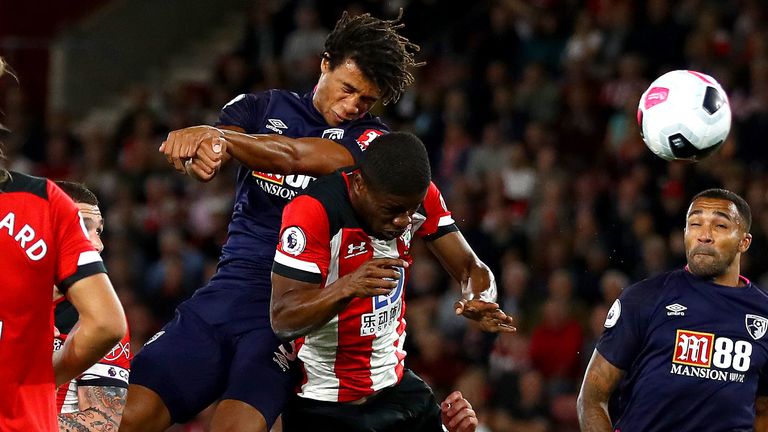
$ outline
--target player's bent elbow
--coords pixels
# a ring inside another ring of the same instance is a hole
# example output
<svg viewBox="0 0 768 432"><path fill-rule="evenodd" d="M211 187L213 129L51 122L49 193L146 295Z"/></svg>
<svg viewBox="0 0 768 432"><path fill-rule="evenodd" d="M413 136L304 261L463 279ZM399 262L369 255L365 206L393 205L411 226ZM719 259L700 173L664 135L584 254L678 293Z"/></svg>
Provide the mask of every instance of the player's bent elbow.
<svg viewBox="0 0 768 432"><path fill-rule="evenodd" d="M291 329L286 325L284 323L281 317L272 310L270 316L270 321L272 329L275 334L281 341L286 342L293 340L297 337L296 332Z"/></svg>
<svg viewBox="0 0 768 432"><path fill-rule="evenodd" d="M96 327L95 332L103 338L105 344L107 344L111 347L118 343L125 335L127 331L127 325L124 319L117 319L111 314L106 321L99 322Z"/></svg>

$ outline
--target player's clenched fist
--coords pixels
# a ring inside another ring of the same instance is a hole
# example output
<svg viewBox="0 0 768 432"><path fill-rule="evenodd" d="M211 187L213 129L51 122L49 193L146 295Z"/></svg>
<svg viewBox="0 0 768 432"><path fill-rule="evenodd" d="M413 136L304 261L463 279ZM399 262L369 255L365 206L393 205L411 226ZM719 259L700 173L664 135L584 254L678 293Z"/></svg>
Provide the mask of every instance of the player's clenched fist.
<svg viewBox="0 0 768 432"><path fill-rule="evenodd" d="M460 391L454 391L440 404L442 422L449 432L474 432L478 425L478 420L476 414L471 405L463 396Z"/></svg>
<svg viewBox="0 0 768 432"><path fill-rule="evenodd" d="M178 172L186 172L185 161L196 157L201 144L205 144L212 149L214 140L224 140L223 134L219 129L208 126L196 126L192 127L171 131L166 139L160 146L159 151L164 154L169 164L173 166Z"/></svg>
<svg viewBox="0 0 768 432"><path fill-rule="evenodd" d="M365 262L356 270L343 278L344 287L347 297L371 297L379 295L389 295L392 289L397 288L401 276L401 271L408 267L408 263L402 259L384 258L374 258Z"/></svg>

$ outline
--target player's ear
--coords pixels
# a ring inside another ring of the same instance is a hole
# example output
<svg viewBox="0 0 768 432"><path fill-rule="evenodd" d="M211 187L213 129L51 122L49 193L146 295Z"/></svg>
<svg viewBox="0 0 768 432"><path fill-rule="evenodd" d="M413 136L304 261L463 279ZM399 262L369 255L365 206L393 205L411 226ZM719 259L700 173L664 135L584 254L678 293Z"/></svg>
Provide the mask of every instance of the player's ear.
<svg viewBox="0 0 768 432"><path fill-rule="evenodd" d="M321 73L326 73L330 71L330 56L327 51L322 54L321 65Z"/></svg>
<svg viewBox="0 0 768 432"><path fill-rule="evenodd" d="M751 244L752 240L752 235L749 233L744 233L743 237L742 238L739 243L739 252L742 253L746 252L749 248Z"/></svg>

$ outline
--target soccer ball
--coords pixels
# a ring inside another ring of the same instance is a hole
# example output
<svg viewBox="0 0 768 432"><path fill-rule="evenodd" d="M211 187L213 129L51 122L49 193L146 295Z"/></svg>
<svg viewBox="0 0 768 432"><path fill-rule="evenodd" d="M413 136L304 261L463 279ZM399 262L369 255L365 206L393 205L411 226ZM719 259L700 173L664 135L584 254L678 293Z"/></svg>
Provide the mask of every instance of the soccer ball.
<svg viewBox="0 0 768 432"><path fill-rule="evenodd" d="M724 142L729 132L731 124L731 111L726 93L715 79L703 73L686 70L676 70L664 74L651 83L640 99L637 116L644 142L653 153L667 160L700 160L714 153Z"/></svg>

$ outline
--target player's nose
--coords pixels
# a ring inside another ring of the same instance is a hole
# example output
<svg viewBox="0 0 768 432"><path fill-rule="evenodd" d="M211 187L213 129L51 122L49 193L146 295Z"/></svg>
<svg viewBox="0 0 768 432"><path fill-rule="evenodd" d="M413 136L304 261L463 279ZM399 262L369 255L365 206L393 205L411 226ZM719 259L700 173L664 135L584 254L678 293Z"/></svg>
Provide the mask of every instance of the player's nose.
<svg viewBox="0 0 768 432"><path fill-rule="evenodd" d="M404 229L408 227L411 223L412 222L411 217L408 213L404 213L404 214L399 215L393 220L393 224L399 229Z"/></svg>

